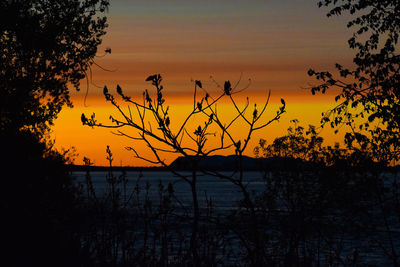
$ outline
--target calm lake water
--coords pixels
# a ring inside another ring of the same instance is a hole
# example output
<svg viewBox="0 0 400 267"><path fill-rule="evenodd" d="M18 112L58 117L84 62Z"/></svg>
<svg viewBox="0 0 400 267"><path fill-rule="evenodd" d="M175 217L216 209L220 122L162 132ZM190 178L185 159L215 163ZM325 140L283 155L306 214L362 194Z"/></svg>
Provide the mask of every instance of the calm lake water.
<svg viewBox="0 0 400 267"><path fill-rule="evenodd" d="M191 189L187 182L169 172L156 172L146 171L144 172L128 171L126 177L128 181L127 186L127 191L133 190L137 182L141 187L143 192L147 182L151 186L149 192L151 200L159 200L158 189L158 184L161 182L166 188L170 182L173 185L175 196L186 205L190 205L191 201ZM206 199L211 199L215 208L222 209L231 209L236 206L236 201L242 198L239 188L229 181L209 175L199 175L197 179L197 189L200 206L204 207L206 204ZM262 172L245 172L244 179L247 185L248 191L252 193L261 193L265 188ZM107 172L101 171L91 171L90 173L92 178L93 184L97 194L101 195L106 193L110 189L110 185L106 180ZM77 182L85 183L85 172L73 172ZM121 172L113 172L115 177L121 176ZM190 172L182 172L182 174L190 176ZM224 175L231 175L231 172L223 172ZM121 183L119 187L121 191L123 187Z"/></svg>
<svg viewBox="0 0 400 267"><path fill-rule="evenodd" d="M161 182L166 190L169 183L173 184L175 197L186 206L190 208L192 199L190 186L181 178L176 176L169 172L158 172L146 171L142 172L132 171L127 171L126 175L127 180L126 189L129 195L138 183L141 189L140 194L143 198L146 193L145 188L147 183L150 187L148 191L150 199L156 203L160 200L159 193L159 183ZM211 198L214 208L220 212L232 210L238 207L236 202L243 197L238 187L228 181L209 175L198 175L197 189L199 202L201 208L206 208L207 199ZM347 239L346 237L338 236L341 239L344 246L342 251L344 255L352 256L354 244L364 249L359 252L365 266L392 266L388 257L383 256L378 246L368 242L369 238L363 238L360 240ZM111 186L107 179L108 172L100 171L91 171L90 173L93 183L94 188L98 197L104 196L109 191ZM245 172L244 181L247 186L248 191L254 194L262 193L265 189L265 185L263 181L263 173L259 172ZM386 186L389 188L393 182L393 174L389 173L383 173L381 177L384 181ZM77 183L81 183L85 189L85 172L73 172ZM385 229L382 229L383 236L374 236L372 240L379 240L381 244L385 244L388 248L389 241L385 235ZM117 179L122 173L114 170L113 174ZM396 234L395 245L400 245L400 241ZM123 192L123 182L116 187ZM224 171L223 175L231 175L232 173ZM190 176L190 172L181 173ZM400 231L397 227L393 230Z"/></svg>

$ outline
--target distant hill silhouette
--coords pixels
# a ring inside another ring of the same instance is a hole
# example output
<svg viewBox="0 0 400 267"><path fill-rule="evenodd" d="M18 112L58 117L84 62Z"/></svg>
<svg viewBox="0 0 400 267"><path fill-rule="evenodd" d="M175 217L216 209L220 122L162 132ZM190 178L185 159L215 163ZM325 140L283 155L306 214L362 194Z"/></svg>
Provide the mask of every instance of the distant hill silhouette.
<svg viewBox="0 0 400 267"><path fill-rule="evenodd" d="M275 158L254 158L246 156L243 156L242 161L243 166L243 170L248 171L274 170L278 169L291 170L295 170L306 163L299 159L287 158L273 157ZM201 158L198 164L198 168L201 169L217 171L233 171L239 169L239 160L238 156L234 155L225 156L215 155ZM192 168L191 157L179 157L171 163L170 167L176 170L191 170Z"/></svg>

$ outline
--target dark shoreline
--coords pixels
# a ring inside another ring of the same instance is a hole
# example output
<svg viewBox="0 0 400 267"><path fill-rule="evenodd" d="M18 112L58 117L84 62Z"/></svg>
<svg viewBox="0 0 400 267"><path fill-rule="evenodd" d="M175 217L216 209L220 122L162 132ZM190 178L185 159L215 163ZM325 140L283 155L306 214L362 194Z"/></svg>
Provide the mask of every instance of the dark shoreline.
<svg viewBox="0 0 400 267"><path fill-rule="evenodd" d="M161 172L169 170L168 169L164 167L142 167L122 166L113 166L111 167L112 171L157 171ZM75 165L67 165L68 170L71 171L88 171L86 170L93 171L102 171L102 172L111 170L109 166L95 166Z"/></svg>
<svg viewBox="0 0 400 267"><path fill-rule="evenodd" d="M292 171L304 171L305 169L309 169L325 167L330 168L345 167L343 166L324 166L319 163L315 163L299 159L282 157L262 158L254 158L246 156L243 156L243 171L275 171L279 170ZM212 171L237 171L238 163L238 159L236 155L226 156L222 156L216 155L202 158L198 164L198 168L200 169ZM166 167L156 166L145 167L121 166L112 166L110 170L117 171L143 171L162 172L170 170ZM172 169L179 171L192 171L192 163L190 158L178 157L168 166ZM69 171L109 171L111 166L96 166L74 165L68 165L66 166ZM398 172L400 170L400 166L387 166L377 163L370 162L370 164L364 165L362 169L371 169L385 171L394 171ZM342 164L346 165L343 161Z"/></svg>

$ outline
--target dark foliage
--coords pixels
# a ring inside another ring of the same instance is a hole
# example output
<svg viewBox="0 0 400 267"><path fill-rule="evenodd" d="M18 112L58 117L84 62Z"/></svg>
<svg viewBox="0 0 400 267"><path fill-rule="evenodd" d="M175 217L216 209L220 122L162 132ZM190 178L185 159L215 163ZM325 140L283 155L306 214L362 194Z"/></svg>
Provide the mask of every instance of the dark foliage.
<svg viewBox="0 0 400 267"><path fill-rule="evenodd" d="M65 1L29 0L24 1L14 0L1 0L0 5L0 125L0 130L28 128L42 134L54 120L64 104L72 106L69 97L69 89L71 84L78 91L80 84L80 80L86 77L86 72L92 63L99 44L107 26L105 17L95 16L100 12L104 12L109 4L106 0Z"/></svg>
<svg viewBox="0 0 400 267"><path fill-rule="evenodd" d="M349 69L336 63L338 78L328 72L317 72L311 69L308 72L310 76L314 76L323 83L312 88L313 95L316 91L324 92L331 87L340 88L341 92L335 99L340 102L335 108L326 114L322 120L323 124L328 123L334 128L343 124L349 125L352 131L346 134L346 141L349 147L357 147L372 154L376 160L388 163L393 163L397 161L399 156L400 122L399 86L400 76L399 72L400 66L398 46L400 27L400 5L398 1L384 1L346 0L336 1L327 0L318 2L320 7L324 6L332 7L327 16L338 16L344 13L349 13L354 16L348 23L348 27L354 29L353 35L348 42L350 47L357 52L354 58L355 68Z"/></svg>
<svg viewBox="0 0 400 267"><path fill-rule="evenodd" d="M85 199L87 215L81 222L81 238L97 266L304 266L396 266L400 234L396 230L399 224L399 191L397 174L367 161L354 161L357 151L349 152L345 149L324 147L318 134L303 132L303 128L297 125L288 131L288 135L277 139L268 147L263 141L257 149L259 158L275 156L277 151L288 154L291 159L297 159L295 166L289 161L290 168L267 169L258 181L261 193L255 193L245 187L248 198L238 198L236 204L227 210L214 205L211 198L199 201L200 213L198 224L197 247L199 257L195 263L190 256L191 227L193 219L191 200L178 198L175 194L174 185L162 183L162 172L159 184L146 182L147 173L139 173L136 178L122 171L118 176L111 167L112 155L108 148L109 170L105 177L107 192L94 188L89 168L84 182ZM319 146L310 146L311 140L317 138ZM304 155L321 155L305 160ZM85 160L89 167L91 161Z"/></svg>
<svg viewBox="0 0 400 267"><path fill-rule="evenodd" d="M323 264L334 266L364 266L385 265L398 266L398 259L400 236L396 230L399 224L399 200L398 173L393 169L387 169L384 165L376 163L369 155L357 149L352 150L340 148L338 144L334 147L322 146L323 141L311 126L308 132L295 122L294 127L290 127L287 135L275 139L271 144L267 145L265 140L261 140L255 150L256 156L268 158L283 155L290 158L301 160L301 164L296 164L296 169L290 168L266 169L264 176L265 188L264 192L255 198L261 216L268 218L263 228L269 235L267 247L274 250L272 256L276 265L283 263L287 266L319 266Z"/></svg>
<svg viewBox="0 0 400 267"><path fill-rule="evenodd" d="M2 213L1 227L2 245L2 262L9 266L78 266L85 256L81 249L77 235L79 228L78 192L72 182L70 174L65 165L68 161L68 154L50 150L48 145L30 132L21 131L13 134L11 139L9 134L2 132L0 136L0 144L3 152L2 163L2 175L0 190L0 205Z"/></svg>
<svg viewBox="0 0 400 267"><path fill-rule="evenodd" d="M30 0L0 0L0 145L2 149L1 171L0 204L2 213L1 232L2 252L1 265L8 266L90 266L90 260L81 246L78 234L80 213L79 195L65 166L69 161L68 153L54 150L48 136L49 128L65 103L72 107L69 97L69 88L79 89L81 79L85 77L96 53L107 25L105 17L100 17L100 13L105 12L109 2L104 0L64 1Z"/></svg>

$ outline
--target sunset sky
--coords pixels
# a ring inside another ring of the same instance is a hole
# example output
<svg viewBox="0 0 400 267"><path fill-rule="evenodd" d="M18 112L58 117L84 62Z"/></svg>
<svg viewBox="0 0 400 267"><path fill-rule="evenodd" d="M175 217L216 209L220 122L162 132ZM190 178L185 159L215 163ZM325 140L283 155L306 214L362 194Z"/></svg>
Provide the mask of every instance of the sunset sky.
<svg viewBox="0 0 400 267"><path fill-rule="evenodd" d="M309 0L255 0L249 1L229 0L205 0L201 1L183 0L158 1L152 0L112 0L108 14L109 28L98 53L100 57L108 46L112 49L112 53L95 59L95 63L111 71L106 71L96 66L92 66L93 74L85 107L86 81L82 81L82 91L72 93L74 109L64 108L52 129L57 148L66 148L75 147L79 156L75 159L75 164L82 164L83 156L89 157L97 165L105 165L105 145L110 145L114 155L116 165L144 166L149 164L133 157L132 153L124 149L125 146L133 146L144 155L149 155L144 144L114 135L107 129L83 127L79 117L83 113L90 116L94 111L100 122L108 122L109 115L115 112L112 106L103 99L102 88L105 84L113 91L118 83L128 95L140 96L143 89L152 87L144 81L150 74L159 73L164 77L166 101L171 107L171 118L175 113L178 121L188 111L193 91L193 80L201 80L205 88L210 91L217 90L210 76L223 85L224 80L236 81L242 76L242 82L239 86L245 87L249 78L252 84L241 96L249 96L251 103L262 103L266 98L266 91L271 90L271 105L265 119L273 116L281 98L285 98L287 105L287 112L279 121L257 133L248 152L250 156L259 137L265 138L270 143L275 137L285 134L290 120L296 118L304 125L312 124L318 125L321 113L334 105L332 94L324 96L313 96L306 88L316 83L306 75L309 68L320 70L332 70L336 61L349 66L354 53L347 47L347 40L351 35L351 31L346 29L346 16L328 19L325 14L326 10L317 8L317 1ZM324 129L322 133L328 145L340 140L340 136L335 136L330 129ZM166 156L167 161L172 161L175 156ZM227 105L226 112L230 112ZM127 128L127 132L134 133Z"/></svg>

